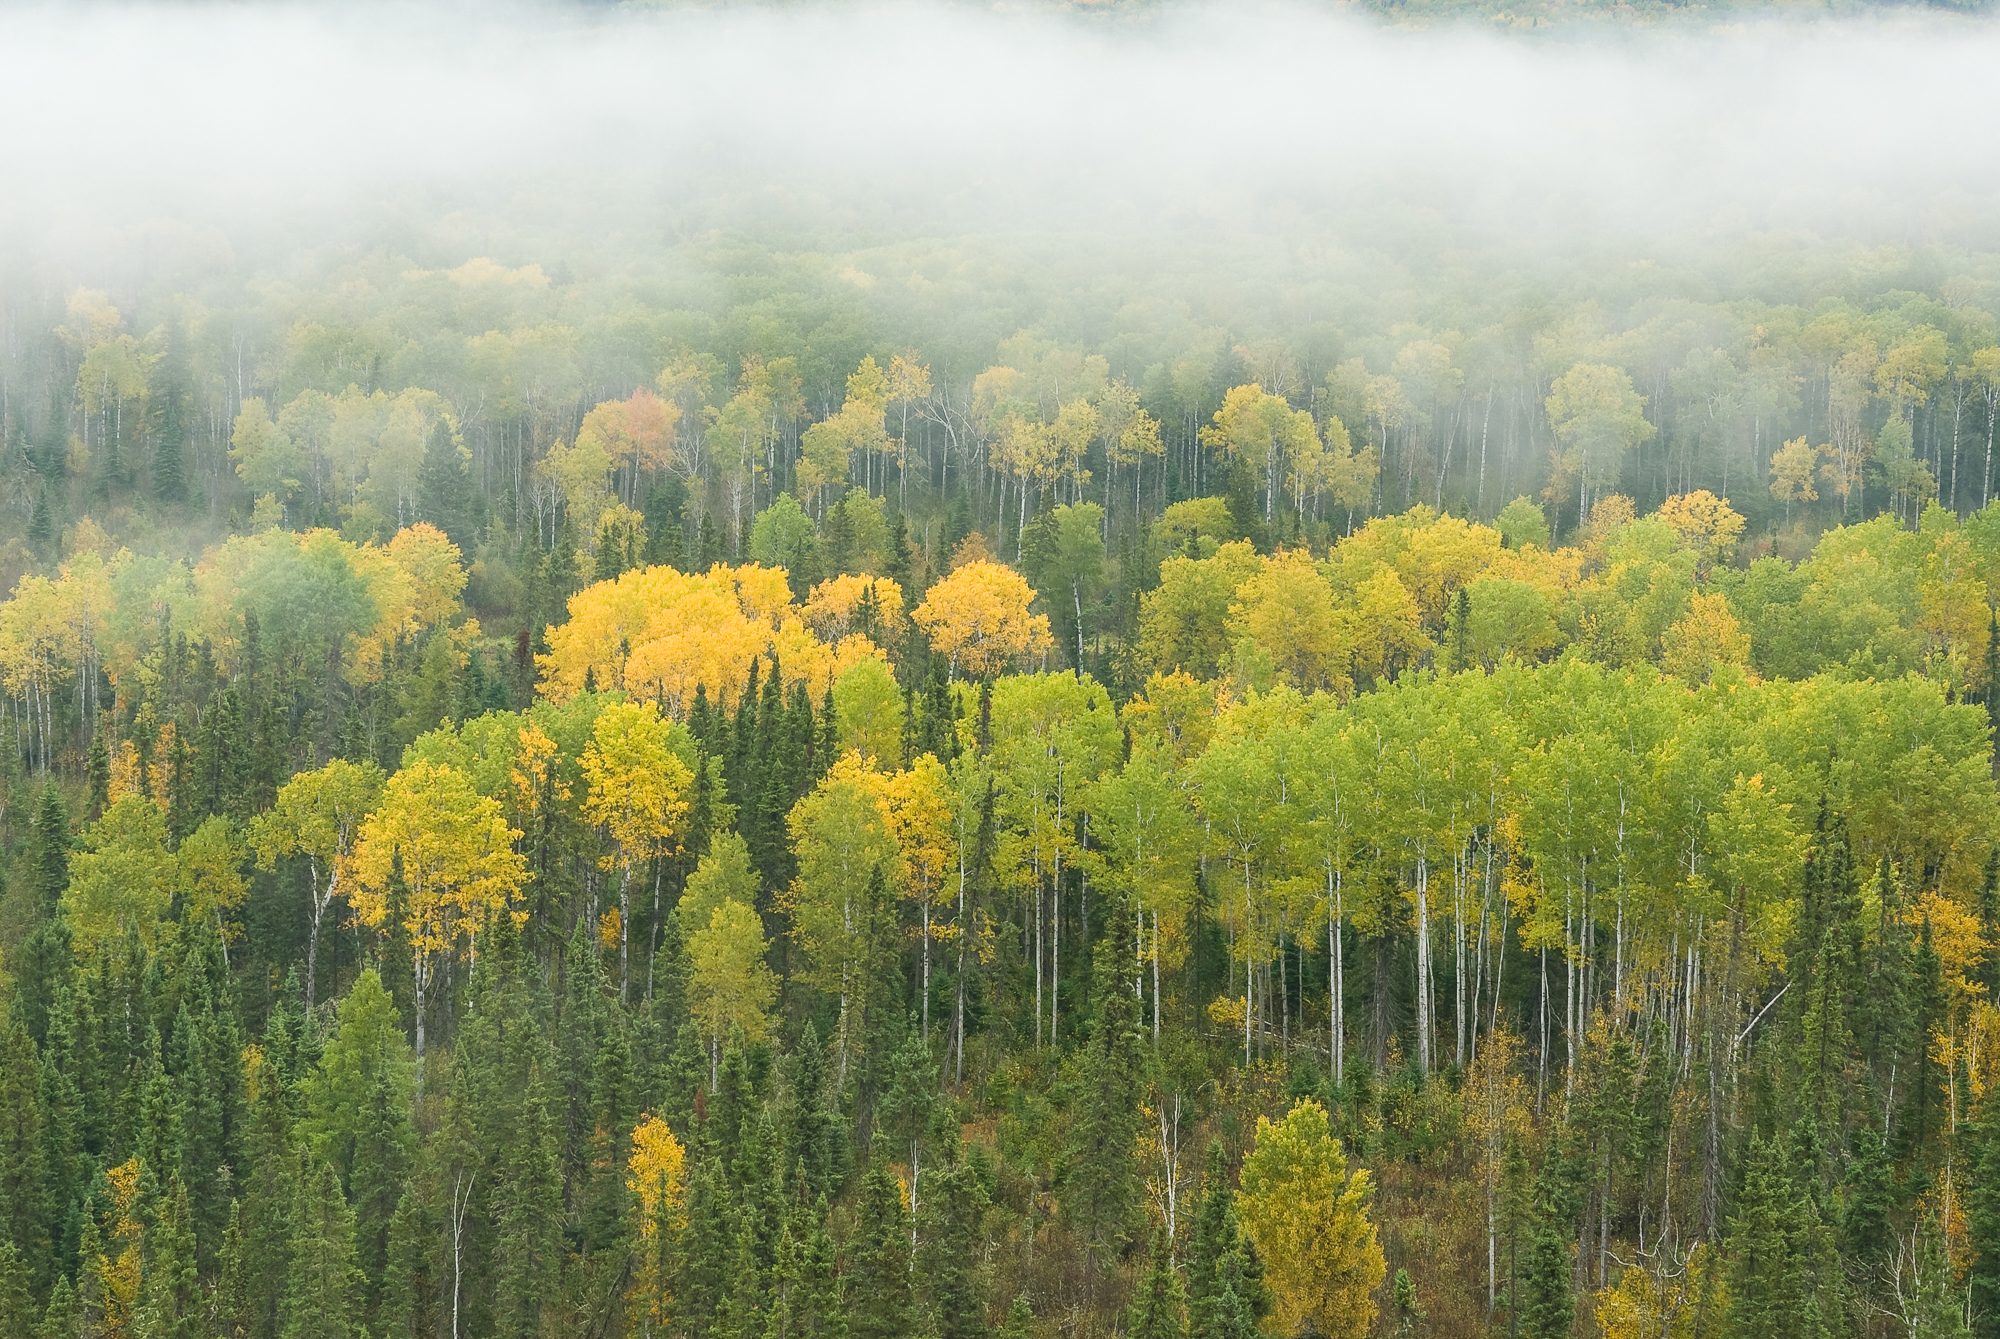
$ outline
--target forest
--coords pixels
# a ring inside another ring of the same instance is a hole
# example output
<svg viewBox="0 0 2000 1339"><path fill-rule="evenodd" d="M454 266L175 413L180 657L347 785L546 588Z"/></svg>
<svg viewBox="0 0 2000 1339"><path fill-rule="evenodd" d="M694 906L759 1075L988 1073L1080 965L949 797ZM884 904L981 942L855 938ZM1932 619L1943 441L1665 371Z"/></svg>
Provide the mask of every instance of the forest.
<svg viewBox="0 0 2000 1339"><path fill-rule="evenodd" d="M1015 160L928 163L938 129L900 107L854 156L784 169L697 123L720 167L540 160L411 182L327 135L310 172L244 125L268 195L221 174L184 196L150 184L149 135L208 124L190 88L291 19L128 16L93 59L189 30L233 39L174 47L166 114L120 121L120 152L51 175L3 138L0 210L0 1339L1792 1339L2000 1337L2000 276L1991 202L1968 175L1988 132L1890 138L1910 174L1831 182L1808 150L1768 158L1782 203L1751 219L1669 163L1641 225L1610 159L1552 154L1536 195L1427 195L1420 163L1271 177L1295 130L1230 149L1234 179L1190 187L1210 140L1058 147L1032 192ZM555 87L565 133L612 103L555 69L612 84L663 49L614 17L596 47L563 28L534 57L381 54L388 70L435 70L437 110L453 89ZM1122 13L948 30L1076 61L1106 98L1172 67L1110 60L1154 30ZM1342 60L1472 80L1478 60L1600 78L1595 46L1469 47L1373 35ZM777 27L735 13L664 29L727 78L788 69ZM16 120L31 61L82 30L0 14L0 124ZM859 48L925 16L806 23L851 85ZM1985 26L1868 30L1888 53L1991 52ZM1209 85L1230 138L1256 103L1227 43ZM1660 52L1775 53L1758 32Z"/></svg>

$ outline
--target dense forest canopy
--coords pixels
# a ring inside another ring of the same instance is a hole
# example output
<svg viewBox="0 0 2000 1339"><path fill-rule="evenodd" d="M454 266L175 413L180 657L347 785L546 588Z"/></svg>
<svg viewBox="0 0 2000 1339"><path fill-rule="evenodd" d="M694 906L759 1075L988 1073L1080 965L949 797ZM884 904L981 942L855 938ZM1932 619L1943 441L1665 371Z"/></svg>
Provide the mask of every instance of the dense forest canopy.
<svg viewBox="0 0 2000 1339"><path fill-rule="evenodd" d="M1976 90L2000 44L1977 18L1790 13L1718 29L1706 9L1409 7L1400 28L1306 10L832 8L341 15L310 9L25 10L0 20L0 853L0 1339L814 1339L1500 1335L1658 1338L2000 1335L2000 829L1992 735L2000 700L2000 235Z"/></svg>

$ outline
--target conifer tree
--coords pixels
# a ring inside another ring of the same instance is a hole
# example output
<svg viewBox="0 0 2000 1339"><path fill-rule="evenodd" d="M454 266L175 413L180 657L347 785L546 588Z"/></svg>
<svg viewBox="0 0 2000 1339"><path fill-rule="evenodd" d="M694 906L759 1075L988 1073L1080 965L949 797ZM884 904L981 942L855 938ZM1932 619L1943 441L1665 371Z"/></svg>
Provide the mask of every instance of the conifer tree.
<svg viewBox="0 0 2000 1339"><path fill-rule="evenodd" d="M989 1332L990 1281L981 1264L984 1254L984 1217L991 1201L981 1171L960 1148L943 1158L926 1177L927 1185L918 1214L917 1274L922 1279L926 1332L940 1339L983 1339Z"/></svg>
<svg viewBox="0 0 2000 1339"><path fill-rule="evenodd" d="M248 1163L240 1218L245 1246L243 1270L250 1311L249 1332L253 1339L270 1339L279 1333L279 1308L289 1265L288 1249L297 1192L292 1150L292 1121L284 1082L278 1067L264 1054L254 1054L248 1085L252 1097L246 1120L245 1156Z"/></svg>
<svg viewBox="0 0 2000 1339"><path fill-rule="evenodd" d="M1532 1223L1518 1277L1518 1298L1514 1312L1522 1334L1531 1339L1567 1339L1575 1316L1574 1274L1571 1248L1574 1238L1575 1196L1564 1167L1561 1150L1550 1154L1535 1185Z"/></svg>
<svg viewBox="0 0 2000 1339"><path fill-rule="evenodd" d="M68 815L57 786L52 781L44 786L33 824L31 843L32 888L42 914L51 916L68 885L71 838Z"/></svg>
<svg viewBox="0 0 2000 1339"><path fill-rule="evenodd" d="M93 729L86 769L87 799L86 818L93 822L102 817L104 810L109 804L110 758L106 741L107 731L103 728Z"/></svg>
<svg viewBox="0 0 2000 1339"><path fill-rule="evenodd" d="M1447 653L1446 670L1451 673L1459 673L1471 668L1473 661L1470 643L1471 600L1468 587L1460 586L1452 600L1445 638Z"/></svg>
<svg viewBox="0 0 2000 1339"><path fill-rule="evenodd" d="M1965 1279L1974 1333L1981 1339L2000 1339L2000 1095L1990 1090L1978 1108L1970 1141L1970 1157L1964 1201L1966 1232L1971 1255Z"/></svg>
<svg viewBox="0 0 2000 1339"><path fill-rule="evenodd" d="M162 396L159 420L154 432L154 448L150 473L154 496L162 503L177 504L185 501L187 494L185 450L186 431L182 384L172 374L175 355L170 352L167 360L169 377ZM169 348L175 343L170 335Z"/></svg>
<svg viewBox="0 0 2000 1339"><path fill-rule="evenodd" d="M39 1319L34 1310L30 1282L30 1271L10 1238L0 1234L0 1339L34 1339Z"/></svg>
<svg viewBox="0 0 2000 1339"><path fill-rule="evenodd" d="M1162 1231L1156 1237L1150 1262L1129 1310L1128 1333L1131 1339L1184 1339L1187 1333L1183 1317L1185 1300L1179 1273L1173 1266L1165 1235Z"/></svg>
<svg viewBox="0 0 2000 1339"><path fill-rule="evenodd" d="M694 1146L690 1148L686 1219L680 1250L673 1262L672 1294L685 1331L694 1339L704 1339L712 1333L712 1323L726 1293L730 1263L736 1246L731 1200L720 1162L703 1122L697 1124Z"/></svg>
<svg viewBox="0 0 2000 1339"><path fill-rule="evenodd" d="M140 1302L139 1325L147 1339L202 1339L204 1303L198 1277L195 1240L186 1187L179 1177L174 1177L166 1188L157 1222L148 1235Z"/></svg>
<svg viewBox="0 0 2000 1339"><path fill-rule="evenodd" d="M1910 962L1911 987L1910 1032L1907 1042L1901 1117L1893 1128L1897 1146L1910 1170L1905 1177L1921 1186L1928 1185L1928 1166L1932 1140L1943 1125L1948 1077L1931 1044L1934 1031L1945 1026L1947 1003L1941 959L1934 944L1930 918L1926 915L1920 925L1918 940Z"/></svg>
<svg viewBox="0 0 2000 1339"><path fill-rule="evenodd" d="M1188 1333L1191 1339L1253 1339L1259 1332L1259 1320L1269 1310L1270 1298L1263 1282L1263 1267L1239 1227L1220 1142L1209 1143L1202 1199L1196 1210L1193 1238L1188 1253L1187 1278Z"/></svg>
<svg viewBox="0 0 2000 1339"><path fill-rule="evenodd" d="M58 1278L51 1291L49 1303L45 1309L41 1323L35 1332L35 1339L79 1339L81 1312L77 1295L67 1274Z"/></svg>
<svg viewBox="0 0 2000 1339"><path fill-rule="evenodd" d="M362 1283L353 1248L354 1221L331 1163L315 1159L304 1168L295 1200L280 1312L279 1339L348 1339L353 1332L352 1308Z"/></svg>
<svg viewBox="0 0 2000 1339"><path fill-rule="evenodd" d="M838 1193L846 1146L839 1115L828 1101L825 1055L816 1024L808 1020L788 1058L791 1126L786 1149L787 1156L798 1167L798 1193L806 1203L822 1195Z"/></svg>
<svg viewBox="0 0 2000 1339"><path fill-rule="evenodd" d="M520 1102L520 1117L502 1145L488 1148L492 1171L498 1333L506 1339L529 1339L544 1332L543 1307L556 1298L562 1258L561 1225L561 1184L556 1163L552 1098L542 1065L532 1064Z"/></svg>
<svg viewBox="0 0 2000 1339"><path fill-rule="evenodd" d="M905 1339L916 1332L916 1316L910 1283L911 1231L899 1185L883 1163L878 1162L868 1171L861 1184L849 1254L844 1302L847 1339Z"/></svg>
<svg viewBox="0 0 2000 1339"><path fill-rule="evenodd" d="M419 518L435 526L463 551L467 551L470 538L470 480L465 455L448 420L441 416L433 426L427 438L417 477L417 510Z"/></svg>
<svg viewBox="0 0 2000 1339"><path fill-rule="evenodd" d="M1891 1216L1895 1198L1891 1165L1883 1139L1874 1128L1863 1128L1852 1137L1850 1161L1844 1178L1840 1244L1843 1256L1865 1275L1876 1273L1893 1239Z"/></svg>
<svg viewBox="0 0 2000 1339"><path fill-rule="evenodd" d="M1096 1006L1084 1070L1087 1082L1080 1099L1069 1146L1070 1180L1063 1193L1065 1209L1086 1252L1086 1267L1101 1273L1116 1267L1128 1243L1139 1196L1139 1170L1134 1152L1142 1119L1140 1108L1144 1079L1143 1044L1136 999L1128 988L1123 948L1117 936L1100 937L1093 953L1093 998ZM1108 913L1110 924L1125 923L1115 905Z"/></svg>
<svg viewBox="0 0 2000 1339"><path fill-rule="evenodd" d="M52 558L56 540L56 523L50 500L50 487L45 481L38 490L25 537L31 551L44 559Z"/></svg>
<svg viewBox="0 0 2000 1339"><path fill-rule="evenodd" d="M9 1239L18 1250L18 1262L35 1280L48 1278L53 1264L53 1228L40 1097L41 1073L37 1052L24 1024L16 1020L0 1039L0 1239Z"/></svg>
<svg viewBox="0 0 2000 1339"><path fill-rule="evenodd" d="M239 1203L232 1200L221 1247L218 1253L218 1270L215 1288L211 1300L213 1339L246 1339L250 1332L252 1309L251 1293L246 1272L247 1248L243 1235Z"/></svg>

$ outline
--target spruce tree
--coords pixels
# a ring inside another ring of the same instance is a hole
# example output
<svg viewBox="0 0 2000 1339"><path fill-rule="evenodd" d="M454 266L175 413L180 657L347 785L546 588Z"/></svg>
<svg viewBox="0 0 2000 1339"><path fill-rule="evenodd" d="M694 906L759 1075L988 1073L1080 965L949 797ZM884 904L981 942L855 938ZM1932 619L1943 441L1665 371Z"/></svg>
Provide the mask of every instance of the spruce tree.
<svg viewBox="0 0 2000 1339"><path fill-rule="evenodd" d="M35 1313L30 1285L30 1270L11 1240L0 1233L0 1339L34 1339L40 1317Z"/></svg>
<svg viewBox="0 0 2000 1339"><path fill-rule="evenodd" d="M41 1075L37 1052L24 1024L16 1020L0 1039L0 1238L10 1238L19 1251L21 1264L37 1279L47 1279L52 1268L54 1247L40 1095Z"/></svg>
<svg viewBox="0 0 2000 1339"><path fill-rule="evenodd" d="M86 768L87 801L86 814L89 821L98 820L109 805L110 757L106 741L107 730L100 728L93 730Z"/></svg>
<svg viewBox="0 0 2000 1339"><path fill-rule="evenodd" d="M356 1213L356 1258L366 1285L364 1305L367 1317L373 1317L380 1305L390 1262L393 1220L402 1200L413 1157L415 1140L405 1096L388 1072L377 1074L368 1094L365 1121L353 1145L350 1178L351 1201Z"/></svg>
<svg viewBox="0 0 2000 1339"><path fill-rule="evenodd" d="M232 1200L227 1223L218 1255L218 1273L211 1301L213 1339L248 1339L252 1321L252 1303L246 1263L247 1257L238 1201Z"/></svg>
<svg viewBox="0 0 2000 1339"><path fill-rule="evenodd" d="M2000 1094L1989 1090L1977 1110L1970 1141L1970 1164L1964 1190L1965 1221L1971 1256L1965 1279L1974 1332L1982 1339L2000 1339Z"/></svg>
<svg viewBox="0 0 2000 1339"><path fill-rule="evenodd" d="M50 488L45 482L39 489L26 532L26 540L31 551L37 556L46 560L53 559L56 540L56 523L50 501Z"/></svg>
<svg viewBox="0 0 2000 1339"><path fill-rule="evenodd" d="M144 1263L140 1301L140 1324L147 1339L202 1339L205 1306L198 1276L195 1239L186 1186L177 1176L168 1183L156 1224L147 1235L148 1255Z"/></svg>
<svg viewBox="0 0 2000 1339"><path fill-rule="evenodd" d="M880 1161L869 1170L861 1184L849 1254L850 1264L846 1274L845 1317L848 1339L906 1339L917 1331L910 1277L911 1246L909 1221L898 1182Z"/></svg>
<svg viewBox="0 0 2000 1339"><path fill-rule="evenodd" d="M32 826L31 845L31 879L37 905L43 915L52 915L68 885L71 836L68 815L59 791L52 781L44 786Z"/></svg>
<svg viewBox="0 0 2000 1339"><path fill-rule="evenodd" d="M562 1260L562 1187L556 1160L553 1096L540 1063L530 1067L520 1106L520 1118L505 1135L505 1143L493 1147L488 1162L492 1168L498 1334L505 1339L529 1339L544 1332L543 1306L556 1300Z"/></svg>
<svg viewBox="0 0 2000 1339"><path fill-rule="evenodd" d="M244 1248L243 1270L249 1306L249 1333L252 1339L270 1339L279 1333L279 1303L285 1292L297 1181L292 1150L292 1120L285 1084L278 1065L269 1055L260 1058L249 1078L253 1097L247 1116L244 1149L249 1168L245 1177L241 1213Z"/></svg>
<svg viewBox="0 0 2000 1339"><path fill-rule="evenodd" d="M924 1177L927 1183L919 1214L918 1277L924 1280L926 1332L940 1339L983 1339L989 1332L990 1281L981 1263L984 1256L983 1222L991 1200L983 1170L962 1148L942 1160Z"/></svg>
<svg viewBox="0 0 2000 1339"><path fill-rule="evenodd" d="M1729 1232L1727 1280L1730 1301L1724 1339L1818 1339L1843 1332L1844 1319L1838 1264L1831 1249L1831 1239L1811 1187L1802 1187L1795 1173L1800 1158L1797 1136L1782 1133L1769 1139L1753 1139Z"/></svg>
<svg viewBox="0 0 2000 1339"><path fill-rule="evenodd" d="M1191 1339L1256 1339L1261 1318L1271 1305L1261 1263L1239 1227L1220 1142L1210 1141L1201 1200L1197 1208L1187 1267L1188 1333Z"/></svg>
<svg viewBox="0 0 2000 1339"><path fill-rule="evenodd" d="M1840 1239L1842 1254L1860 1273L1872 1275L1878 1270L1895 1237L1890 1217L1895 1204L1893 1171L1881 1133L1872 1128L1862 1128L1851 1139L1851 1154L1844 1180ZM1977 1201L1976 1179L1968 1201Z"/></svg>
<svg viewBox="0 0 2000 1339"><path fill-rule="evenodd" d="M1164 1231L1156 1235L1151 1259L1128 1313L1128 1339L1186 1339L1187 1332L1184 1320L1185 1297L1178 1271L1173 1267Z"/></svg>
<svg viewBox="0 0 2000 1339"><path fill-rule="evenodd" d="M1944 1123L1948 1075L1928 1042L1946 1023L1947 1000L1941 958L1934 944L1930 918L1926 915L1921 922L1917 944L1911 958L1911 991L1910 1030L1902 1092L1902 1110L1894 1129L1896 1145L1909 1169L1905 1177L1913 1182L1913 1194L1928 1186L1931 1145Z"/></svg>
<svg viewBox="0 0 2000 1339"><path fill-rule="evenodd" d="M417 510L419 519L434 525L465 553L469 554L471 489L466 454L447 420L441 416L433 426L427 438L417 477Z"/></svg>
<svg viewBox="0 0 2000 1339"><path fill-rule="evenodd" d="M354 1221L331 1163L315 1159L303 1170L294 1205L280 1313L279 1339L348 1339L353 1332L353 1304L361 1289L362 1277L356 1264L353 1243Z"/></svg>
<svg viewBox="0 0 2000 1339"><path fill-rule="evenodd" d="M151 467L151 483L154 496L162 503L177 504L185 501L187 494L185 451L186 431L182 386L177 378L168 380L162 397L159 419L154 432L154 448ZM167 363L170 376L174 360L171 350L174 342L170 336Z"/></svg>
<svg viewBox="0 0 2000 1339"><path fill-rule="evenodd" d="M1575 1239L1576 1200L1559 1150L1551 1152L1536 1183L1527 1246L1518 1274L1515 1313L1522 1334L1531 1339L1568 1339L1575 1317L1574 1274L1571 1246Z"/></svg>
<svg viewBox="0 0 2000 1339"><path fill-rule="evenodd" d="M79 1339L81 1314L78 1297L67 1274L59 1277L52 1289L49 1302L44 1311L41 1323L35 1332L35 1339Z"/></svg>
<svg viewBox="0 0 2000 1339"><path fill-rule="evenodd" d="M731 1201L722 1166L700 1123L688 1151L689 1166L685 1224L680 1249L673 1262L674 1274L670 1289L687 1333L694 1339L703 1339L712 1333L712 1323L725 1295L736 1242Z"/></svg>
<svg viewBox="0 0 2000 1339"><path fill-rule="evenodd" d="M1134 1154L1142 1120L1144 1064L1137 1000L1127 986L1121 938L1110 933L1100 938L1093 952L1093 997L1095 1008L1084 1067L1085 1085L1079 1098L1068 1150L1068 1179L1061 1193L1067 1214L1086 1254L1086 1267L1099 1273L1116 1268L1130 1239L1140 1193L1139 1168ZM1114 904L1106 911L1110 924L1127 923Z"/></svg>
<svg viewBox="0 0 2000 1339"><path fill-rule="evenodd" d="M1449 673L1460 673L1472 667L1473 661L1470 644L1471 601L1468 588L1461 585L1452 600L1445 639L1447 649L1446 668Z"/></svg>

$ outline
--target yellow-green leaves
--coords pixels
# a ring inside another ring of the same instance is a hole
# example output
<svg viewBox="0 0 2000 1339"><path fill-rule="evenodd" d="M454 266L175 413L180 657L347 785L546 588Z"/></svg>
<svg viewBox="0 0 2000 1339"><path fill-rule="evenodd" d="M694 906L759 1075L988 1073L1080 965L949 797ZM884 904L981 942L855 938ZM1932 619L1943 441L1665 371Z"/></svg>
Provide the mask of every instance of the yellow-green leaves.
<svg viewBox="0 0 2000 1339"><path fill-rule="evenodd" d="M1274 1304L1274 1328L1281 1334L1299 1333L1309 1323L1329 1339L1355 1339L1367 1333L1376 1313L1372 1295L1385 1276L1386 1266L1368 1210L1373 1193L1367 1171L1349 1168L1323 1107L1310 1099L1297 1102L1281 1123L1259 1117L1255 1147L1243 1163L1236 1206L1245 1231L1263 1259Z"/></svg>
<svg viewBox="0 0 2000 1339"><path fill-rule="evenodd" d="M714 907L707 923L687 936L687 949L692 972L688 988L690 1010L714 1047L739 1031L745 1041L761 1041L767 1028L766 1012L776 997L777 980L763 960L768 947L760 918L752 908L731 898Z"/></svg>

